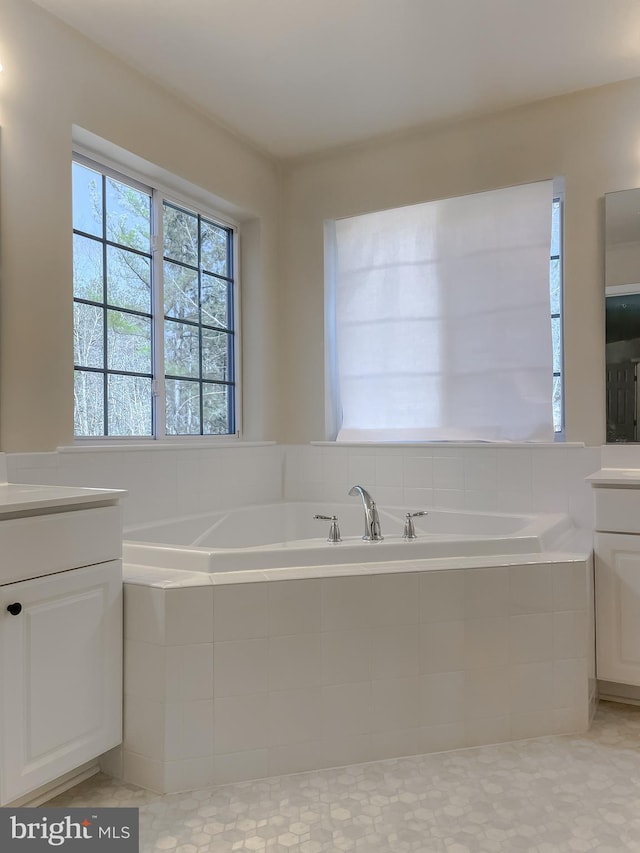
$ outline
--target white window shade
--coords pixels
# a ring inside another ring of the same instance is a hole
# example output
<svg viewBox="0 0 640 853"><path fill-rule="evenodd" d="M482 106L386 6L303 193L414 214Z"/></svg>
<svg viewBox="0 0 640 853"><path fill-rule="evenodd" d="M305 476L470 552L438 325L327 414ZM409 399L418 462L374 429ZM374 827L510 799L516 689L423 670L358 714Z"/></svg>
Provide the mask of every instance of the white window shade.
<svg viewBox="0 0 640 853"><path fill-rule="evenodd" d="M331 223L327 230L329 337L335 356L329 361L338 440L403 441L474 440L553 441L552 380L553 375L549 288L549 265L553 184L548 181L353 217Z"/></svg>

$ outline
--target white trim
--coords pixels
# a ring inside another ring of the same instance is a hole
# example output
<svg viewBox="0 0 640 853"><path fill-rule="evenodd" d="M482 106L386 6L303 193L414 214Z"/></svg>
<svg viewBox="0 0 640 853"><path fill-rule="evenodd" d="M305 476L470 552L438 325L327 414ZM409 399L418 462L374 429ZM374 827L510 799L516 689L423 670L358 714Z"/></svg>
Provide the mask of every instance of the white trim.
<svg viewBox="0 0 640 853"><path fill-rule="evenodd" d="M81 128L73 126L72 149L81 156L99 165L103 163L110 169L146 186L151 183L154 188L167 195L185 196L189 201L205 208L208 216L213 215L222 225L237 228L241 220L232 215L223 201L212 193L139 157Z"/></svg>
<svg viewBox="0 0 640 853"><path fill-rule="evenodd" d="M210 436L196 436L192 437L176 436L174 440L161 441L157 440L149 440L133 443L130 438L128 443L116 444L101 442L90 443L79 445L59 446L55 452L64 453L123 452L158 451L185 451L217 449L240 449L258 447L268 447L283 446L274 441L243 442L239 440L234 436L222 436L220 440L212 441ZM106 441L110 441L110 437L106 436Z"/></svg>
<svg viewBox="0 0 640 853"><path fill-rule="evenodd" d="M606 297L622 295L635 295L640 294L640 283L636 284L613 285L605 287L605 295Z"/></svg>

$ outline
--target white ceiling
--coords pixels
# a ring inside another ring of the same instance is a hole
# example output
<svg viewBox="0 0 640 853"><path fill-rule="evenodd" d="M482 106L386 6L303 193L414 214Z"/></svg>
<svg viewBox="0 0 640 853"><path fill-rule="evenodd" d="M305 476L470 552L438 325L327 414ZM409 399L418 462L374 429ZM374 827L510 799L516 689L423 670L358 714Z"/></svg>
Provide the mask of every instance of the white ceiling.
<svg viewBox="0 0 640 853"><path fill-rule="evenodd" d="M640 0L35 0L41 6L267 152L278 157L295 156L439 121L488 111L640 75Z"/></svg>

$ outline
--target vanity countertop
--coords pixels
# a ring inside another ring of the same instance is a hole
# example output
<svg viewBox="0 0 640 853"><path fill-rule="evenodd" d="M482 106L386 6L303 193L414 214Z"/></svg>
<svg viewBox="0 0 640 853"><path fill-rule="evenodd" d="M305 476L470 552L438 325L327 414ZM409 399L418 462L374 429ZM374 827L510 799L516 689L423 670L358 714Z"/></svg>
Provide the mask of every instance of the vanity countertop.
<svg viewBox="0 0 640 853"><path fill-rule="evenodd" d="M640 487L640 468L603 468L584 478L594 487L621 487L636 488Z"/></svg>
<svg viewBox="0 0 640 853"><path fill-rule="evenodd" d="M0 483L0 519L17 515L28 515L34 513L40 514L49 509L56 512L77 507L87 507L93 504L98 505L113 504L126 495L126 491L111 489L100 489L60 486L5 483Z"/></svg>

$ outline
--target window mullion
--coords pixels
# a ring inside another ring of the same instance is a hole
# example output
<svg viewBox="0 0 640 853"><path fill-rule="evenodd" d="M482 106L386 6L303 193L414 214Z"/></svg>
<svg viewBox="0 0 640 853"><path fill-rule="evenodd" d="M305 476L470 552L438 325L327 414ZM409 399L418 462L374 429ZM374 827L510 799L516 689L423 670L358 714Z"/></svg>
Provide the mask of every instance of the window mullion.
<svg viewBox="0 0 640 853"><path fill-rule="evenodd" d="M164 359L164 298L163 251L164 239L162 213L163 198L159 192L154 190L152 194L152 215L153 229L152 258L153 330L153 352L154 394L153 401L154 423L154 431L156 439L163 439L166 435L166 405Z"/></svg>

